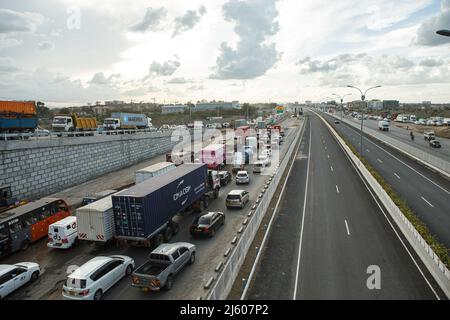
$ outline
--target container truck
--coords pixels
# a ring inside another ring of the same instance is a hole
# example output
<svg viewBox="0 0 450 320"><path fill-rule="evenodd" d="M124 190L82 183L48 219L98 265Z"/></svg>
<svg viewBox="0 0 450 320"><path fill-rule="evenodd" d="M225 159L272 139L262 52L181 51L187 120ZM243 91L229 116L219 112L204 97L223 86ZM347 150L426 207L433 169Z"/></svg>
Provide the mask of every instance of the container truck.
<svg viewBox="0 0 450 320"><path fill-rule="evenodd" d="M218 198L220 187L220 179L216 171L208 171L206 164L184 164L155 179L150 179L112 196L113 211L115 220L115 239L119 242L123 242L138 246L156 247L163 242L168 242L179 229L178 224L172 220L177 214L193 211L201 212L207 207L209 200Z"/></svg>
<svg viewBox="0 0 450 320"><path fill-rule="evenodd" d="M214 170L219 170L225 165L226 159L226 151L225 153L226 145L224 144L212 144L205 147L201 150L200 157L200 162L207 164L208 168Z"/></svg>
<svg viewBox="0 0 450 320"><path fill-rule="evenodd" d="M27 102L15 101L0 101L0 133L12 133L33 132L37 128L38 124L38 119L36 113L36 106L34 101Z"/></svg>
<svg viewBox="0 0 450 320"><path fill-rule="evenodd" d="M152 126L150 118L143 114L123 113L113 113L110 118L106 118L103 123L103 129L108 130L131 129L144 129L148 128Z"/></svg>
<svg viewBox="0 0 450 320"><path fill-rule="evenodd" d="M156 177L168 172L176 167L174 163L170 162L161 162L141 169L136 171L135 174L135 183L138 184L150 178Z"/></svg>
<svg viewBox="0 0 450 320"><path fill-rule="evenodd" d="M56 132L61 132L82 131L95 131L97 128L97 121L95 117L86 117L82 118L78 117L74 112L70 115L58 115L54 116L52 124L52 130Z"/></svg>
<svg viewBox="0 0 450 320"><path fill-rule="evenodd" d="M265 129L266 127L266 122L264 121L258 121L257 124L257 128L260 129Z"/></svg>

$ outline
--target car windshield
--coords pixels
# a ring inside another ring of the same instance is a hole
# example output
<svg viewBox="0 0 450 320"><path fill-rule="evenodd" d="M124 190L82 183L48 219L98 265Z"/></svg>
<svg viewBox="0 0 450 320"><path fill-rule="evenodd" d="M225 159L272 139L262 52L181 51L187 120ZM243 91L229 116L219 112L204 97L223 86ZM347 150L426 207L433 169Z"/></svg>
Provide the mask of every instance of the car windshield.
<svg viewBox="0 0 450 320"><path fill-rule="evenodd" d="M211 220L210 216L203 216L199 218L198 224L201 225L209 225L211 221Z"/></svg>
<svg viewBox="0 0 450 320"><path fill-rule="evenodd" d="M54 124L65 124L66 122L66 118L54 118L53 121Z"/></svg>

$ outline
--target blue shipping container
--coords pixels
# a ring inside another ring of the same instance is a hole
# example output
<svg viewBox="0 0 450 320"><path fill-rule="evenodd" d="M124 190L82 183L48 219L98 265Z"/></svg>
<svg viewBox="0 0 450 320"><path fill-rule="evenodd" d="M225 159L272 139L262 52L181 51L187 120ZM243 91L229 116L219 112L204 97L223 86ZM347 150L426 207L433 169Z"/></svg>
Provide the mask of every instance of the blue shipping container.
<svg viewBox="0 0 450 320"><path fill-rule="evenodd" d="M121 126L134 126L140 128L144 128L148 126L148 122L147 118L148 117L143 114L122 113L113 113L110 118L113 118L120 119L121 123Z"/></svg>
<svg viewBox="0 0 450 320"><path fill-rule="evenodd" d="M1 117L0 115L0 129L1 131L12 130L22 131L29 130L33 130L37 128L38 123L38 119L36 118L11 118Z"/></svg>
<svg viewBox="0 0 450 320"><path fill-rule="evenodd" d="M149 179L130 188L112 196L113 209L115 220L116 236L139 238L145 239L150 237L178 213L184 210L197 200L206 192L207 170L207 164L184 164L176 168L155 179Z"/></svg>

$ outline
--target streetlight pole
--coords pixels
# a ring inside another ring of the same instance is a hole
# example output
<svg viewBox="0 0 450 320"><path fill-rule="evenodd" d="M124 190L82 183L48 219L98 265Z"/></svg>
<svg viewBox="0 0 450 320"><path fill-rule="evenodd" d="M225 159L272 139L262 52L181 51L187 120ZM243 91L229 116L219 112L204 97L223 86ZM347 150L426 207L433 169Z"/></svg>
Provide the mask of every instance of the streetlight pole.
<svg viewBox="0 0 450 320"><path fill-rule="evenodd" d="M349 96L353 94L349 93L342 96L339 95L335 93L331 94L339 98L340 98L341 106L341 122L343 119L343 101L346 96Z"/></svg>
<svg viewBox="0 0 450 320"><path fill-rule="evenodd" d="M367 89L363 92L362 90L354 86L348 85L346 86L357 90L361 93L361 100L363 103L361 117L360 137L360 152L361 158L363 155L363 125L364 115L364 111L366 104L365 100L367 92L373 89L382 87L380 85L374 86Z"/></svg>

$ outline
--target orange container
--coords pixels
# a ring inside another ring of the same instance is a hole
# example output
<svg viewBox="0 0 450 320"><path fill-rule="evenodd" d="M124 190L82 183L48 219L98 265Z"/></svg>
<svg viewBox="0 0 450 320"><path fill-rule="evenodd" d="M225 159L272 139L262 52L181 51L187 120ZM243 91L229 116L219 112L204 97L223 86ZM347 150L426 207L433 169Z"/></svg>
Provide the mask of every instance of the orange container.
<svg viewBox="0 0 450 320"><path fill-rule="evenodd" d="M31 115L35 115L36 113L36 108L35 103L34 101L30 102L12 101L0 101L0 113L17 113Z"/></svg>

